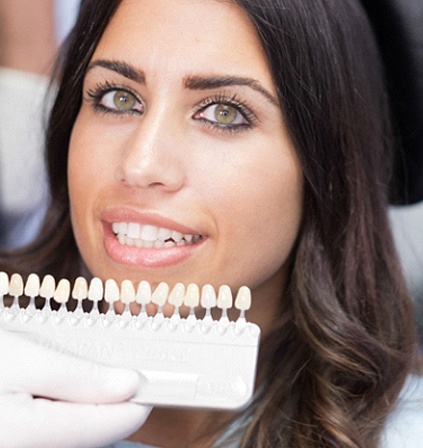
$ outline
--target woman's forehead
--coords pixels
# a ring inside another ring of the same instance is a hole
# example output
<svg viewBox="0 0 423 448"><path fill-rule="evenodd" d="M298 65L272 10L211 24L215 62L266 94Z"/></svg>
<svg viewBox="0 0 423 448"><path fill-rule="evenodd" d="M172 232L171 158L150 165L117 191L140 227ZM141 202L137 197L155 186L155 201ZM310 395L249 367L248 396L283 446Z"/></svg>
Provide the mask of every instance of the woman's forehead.
<svg viewBox="0 0 423 448"><path fill-rule="evenodd" d="M124 0L120 5L105 32L92 59L103 58L126 61L149 73L166 71L169 75L178 72L178 76L203 72L227 72L236 75L258 78L271 90L273 83L259 38L245 11L231 2L223 2L214 0Z"/></svg>

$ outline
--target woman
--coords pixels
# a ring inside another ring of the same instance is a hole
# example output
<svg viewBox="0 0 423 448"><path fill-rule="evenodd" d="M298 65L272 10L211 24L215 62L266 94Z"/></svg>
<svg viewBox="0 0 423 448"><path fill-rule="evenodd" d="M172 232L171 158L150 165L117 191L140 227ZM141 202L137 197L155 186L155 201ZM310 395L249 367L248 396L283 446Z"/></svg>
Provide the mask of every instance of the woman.
<svg viewBox="0 0 423 448"><path fill-rule="evenodd" d="M228 284L234 288L246 283L253 291L253 305L248 318L260 325L263 333L255 401L239 415L190 410L154 409L146 423L130 435L129 440L155 446L167 446L318 447L379 447L387 416L392 410L414 363L415 340L410 304L393 247L385 213L390 154L390 126L377 49L365 16L357 1L254 1L84 0L76 27L65 48L58 96L51 116L48 138L48 161L52 198L43 230L32 246L3 258L10 271L48 273L73 279L82 273L107 278L174 282ZM157 241L161 232L172 234L165 245ZM129 225L136 230L129 236L121 229Z"/></svg>

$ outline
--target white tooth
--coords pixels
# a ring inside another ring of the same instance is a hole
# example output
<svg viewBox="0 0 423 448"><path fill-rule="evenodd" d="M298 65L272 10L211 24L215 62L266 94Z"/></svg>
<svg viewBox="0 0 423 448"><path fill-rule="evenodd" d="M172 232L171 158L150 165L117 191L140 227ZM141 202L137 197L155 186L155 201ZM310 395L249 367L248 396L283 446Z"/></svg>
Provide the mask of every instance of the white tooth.
<svg viewBox="0 0 423 448"><path fill-rule="evenodd" d="M149 283L144 280L139 283L136 296L136 302L140 304L147 304L151 302L151 287Z"/></svg>
<svg viewBox="0 0 423 448"><path fill-rule="evenodd" d="M198 306L199 304L200 296L199 287L195 284L192 283L188 285L186 293L184 300L184 304L189 307L193 308Z"/></svg>
<svg viewBox="0 0 423 448"><path fill-rule="evenodd" d="M168 241L164 243L164 247L167 248L174 247L176 246L175 242L171 241Z"/></svg>
<svg viewBox="0 0 423 448"><path fill-rule="evenodd" d="M219 289L219 291L217 301L217 306L222 309L228 309L232 307L233 303L233 299L231 289L226 285L221 285Z"/></svg>
<svg viewBox="0 0 423 448"><path fill-rule="evenodd" d="M70 283L68 279L62 278L59 282L56 289L53 297L56 302L59 303L67 303L70 293Z"/></svg>
<svg viewBox="0 0 423 448"><path fill-rule="evenodd" d="M126 235L124 233L120 233L117 235L119 243L122 245L124 245L126 242Z"/></svg>
<svg viewBox="0 0 423 448"><path fill-rule="evenodd" d="M104 297L106 302L111 303L117 302L119 299L120 291L119 293L119 288L115 280L111 279L107 279L105 283L105 288Z"/></svg>
<svg viewBox="0 0 423 448"><path fill-rule="evenodd" d="M202 287L201 298L201 306L204 308L209 309L215 307L217 303L216 294L215 290L214 289L211 285L207 284Z"/></svg>
<svg viewBox="0 0 423 448"><path fill-rule="evenodd" d="M241 286L238 292L235 302L235 306L238 310L245 311L251 308L251 293L250 289L246 286Z"/></svg>
<svg viewBox="0 0 423 448"><path fill-rule="evenodd" d="M112 229L115 234L118 234L119 232L120 227L119 223L112 223Z"/></svg>
<svg viewBox="0 0 423 448"><path fill-rule="evenodd" d="M1 271L0 274L0 296L4 296L4 295L8 294L9 290L9 278L6 272Z"/></svg>
<svg viewBox="0 0 423 448"><path fill-rule="evenodd" d="M172 231L168 229L164 228L160 228L158 232L158 238L159 240L164 241L170 238L172 234Z"/></svg>
<svg viewBox="0 0 423 448"><path fill-rule="evenodd" d="M12 296L21 296L23 293L23 280L19 273L18 275L17 273L11 276L9 288L9 294Z"/></svg>
<svg viewBox="0 0 423 448"><path fill-rule="evenodd" d="M41 285L39 295L44 298L48 299L52 297L53 297L55 290L55 281L54 277L48 274L44 277L42 282Z"/></svg>
<svg viewBox="0 0 423 448"><path fill-rule="evenodd" d="M168 297L169 291L169 287L167 283L161 281L153 293L152 296L152 302L159 306L163 306L165 304Z"/></svg>
<svg viewBox="0 0 423 448"><path fill-rule="evenodd" d="M82 300L87 298L88 294L88 287L86 279L83 277L78 277L75 281L74 286L72 292L72 297L77 300Z"/></svg>
<svg viewBox="0 0 423 448"><path fill-rule="evenodd" d="M39 293L40 285L40 281L39 276L33 273L29 275L26 284L24 294L29 297L34 297L38 295Z"/></svg>
<svg viewBox="0 0 423 448"><path fill-rule="evenodd" d="M135 301L135 289L133 284L132 281L128 280L123 280L121 284L121 287L120 298L123 304L128 304Z"/></svg>
<svg viewBox="0 0 423 448"><path fill-rule="evenodd" d="M132 223L128 223L127 230L127 236L132 239L136 239L140 238L140 234L141 228L140 224L130 222Z"/></svg>
<svg viewBox="0 0 423 448"><path fill-rule="evenodd" d="M159 239L154 242L154 247L157 248L163 248L165 243L164 242L164 241Z"/></svg>
<svg viewBox="0 0 423 448"><path fill-rule="evenodd" d="M193 235L184 235L184 237L185 241L189 243L192 242L193 238Z"/></svg>
<svg viewBox="0 0 423 448"><path fill-rule="evenodd" d="M180 240L176 245L179 247L184 246L187 244L185 240L184 239Z"/></svg>
<svg viewBox="0 0 423 448"><path fill-rule="evenodd" d="M185 288L184 284L179 282L180 283L176 283L169 295L168 302L176 307L180 307L183 304L185 292Z"/></svg>
<svg viewBox="0 0 423 448"><path fill-rule="evenodd" d="M153 242L158 239L159 230L157 226L147 225L143 225L140 234L140 238L145 241L149 241Z"/></svg>
<svg viewBox="0 0 423 448"><path fill-rule="evenodd" d="M91 281L89 286L88 295L88 299L94 302L98 302L102 299L103 291L103 286L102 282L100 278L94 277Z"/></svg>
<svg viewBox="0 0 423 448"><path fill-rule="evenodd" d="M119 223L119 229L118 233L122 234L126 234L127 233L127 229L128 225L126 222L123 222Z"/></svg>
<svg viewBox="0 0 423 448"><path fill-rule="evenodd" d="M154 242L152 241L145 241L141 239L137 239L136 241L135 239L135 246L139 248L150 248L154 247Z"/></svg>
<svg viewBox="0 0 423 448"><path fill-rule="evenodd" d="M177 243L183 238L183 234L179 232L175 231L172 231L171 238Z"/></svg>
<svg viewBox="0 0 423 448"><path fill-rule="evenodd" d="M135 246L135 241L134 239L129 237L130 236L126 236L126 239L125 244L129 246Z"/></svg>

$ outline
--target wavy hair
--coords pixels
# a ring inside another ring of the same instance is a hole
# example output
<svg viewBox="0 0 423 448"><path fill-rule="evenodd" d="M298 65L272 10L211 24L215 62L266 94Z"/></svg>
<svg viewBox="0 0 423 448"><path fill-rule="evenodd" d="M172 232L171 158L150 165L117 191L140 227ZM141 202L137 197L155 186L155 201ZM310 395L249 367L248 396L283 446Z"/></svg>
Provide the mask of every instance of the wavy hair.
<svg viewBox="0 0 423 448"><path fill-rule="evenodd" d="M399 267L386 215L392 144L389 113L380 58L372 30L358 0L233 0L248 14L260 37L278 93L285 122L298 153L305 179L304 218L292 262L290 280L282 295L280 315L270 335L261 343L259 376L264 382L255 400L245 413L241 448L307 447L312 448L376 448L386 419L414 363L415 337L411 303ZM64 47L60 62L59 87L49 124L47 139L47 156L51 201L44 226L35 242L28 247L2 257L3 261L28 273L36 266L39 274L52 273L72 279L79 275L82 264L72 233L67 185L67 155L71 131L81 104L83 78L90 59L106 27L119 4L120 0L83 0L78 21Z"/></svg>

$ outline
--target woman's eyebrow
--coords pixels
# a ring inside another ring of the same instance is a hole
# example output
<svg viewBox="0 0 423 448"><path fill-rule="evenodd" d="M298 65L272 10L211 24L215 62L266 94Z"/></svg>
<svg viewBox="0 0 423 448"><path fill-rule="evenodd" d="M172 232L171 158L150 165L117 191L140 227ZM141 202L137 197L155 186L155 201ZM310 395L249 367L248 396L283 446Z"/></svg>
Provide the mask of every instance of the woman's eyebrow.
<svg viewBox="0 0 423 448"><path fill-rule="evenodd" d="M263 95L266 99L279 108L279 103L278 99L262 86L260 82L252 78L232 76L214 76L210 77L204 76L189 76L184 79L184 86L189 89L198 90L203 90L214 89L229 86L245 86L249 87Z"/></svg>
<svg viewBox="0 0 423 448"><path fill-rule="evenodd" d="M96 67L101 67L115 72L129 79L141 84L145 84L145 76L144 72L136 69L132 66L124 62L119 61L115 60L99 59L93 61L89 64L87 69L87 73L91 70Z"/></svg>
<svg viewBox="0 0 423 448"><path fill-rule="evenodd" d="M230 86L247 86L260 93L272 104L279 107L279 103L278 99L262 86L260 82L252 78L232 76L188 76L183 79L183 84L185 88L193 90L207 90ZM96 67L101 67L115 72L129 79L141 84L145 84L146 80L144 72L135 68L129 64L125 62L115 60L99 59L91 62L87 68L87 72Z"/></svg>

